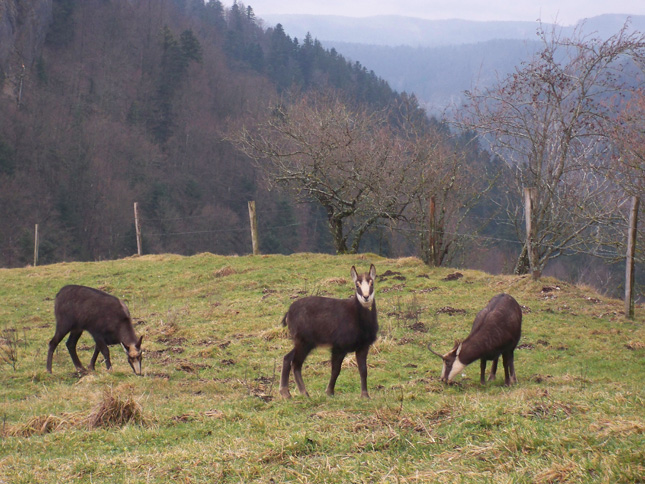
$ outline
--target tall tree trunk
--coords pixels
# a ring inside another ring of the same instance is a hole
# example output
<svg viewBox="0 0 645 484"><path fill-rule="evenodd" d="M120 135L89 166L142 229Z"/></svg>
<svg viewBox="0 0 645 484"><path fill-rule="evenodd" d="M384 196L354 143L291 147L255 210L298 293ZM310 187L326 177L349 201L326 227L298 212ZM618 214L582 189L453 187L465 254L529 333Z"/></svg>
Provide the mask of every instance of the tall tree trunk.
<svg viewBox="0 0 645 484"><path fill-rule="evenodd" d="M343 234L343 224L342 219L335 218L333 217L329 217L329 222L330 230L332 235L333 241L337 254L344 254L348 253L347 243L346 239Z"/></svg>

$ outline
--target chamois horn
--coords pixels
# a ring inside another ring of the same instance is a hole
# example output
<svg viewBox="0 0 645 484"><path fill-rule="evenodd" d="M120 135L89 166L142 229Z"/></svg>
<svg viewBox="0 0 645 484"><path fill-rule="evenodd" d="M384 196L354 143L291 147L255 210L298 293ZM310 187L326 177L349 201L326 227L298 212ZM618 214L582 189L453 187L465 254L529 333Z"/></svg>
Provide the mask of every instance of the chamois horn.
<svg viewBox="0 0 645 484"><path fill-rule="evenodd" d="M427 347L429 351L439 357L443 360L445 361L445 360L444 356L440 354L433 350L429 343L427 346Z"/></svg>

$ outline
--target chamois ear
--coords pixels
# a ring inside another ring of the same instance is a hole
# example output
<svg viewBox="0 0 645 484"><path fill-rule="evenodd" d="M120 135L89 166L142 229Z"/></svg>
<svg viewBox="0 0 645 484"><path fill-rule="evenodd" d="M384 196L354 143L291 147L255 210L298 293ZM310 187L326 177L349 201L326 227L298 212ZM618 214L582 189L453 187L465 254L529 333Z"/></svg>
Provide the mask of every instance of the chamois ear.
<svg viewBox="0 0 645 484"><path fill-rule="evenodd" d="M129 351L127 346L122 342L121 343L121 344L126 354L129 354Z"/></svg>
<svg viewBox="0 0 645 484"><path fill-rule="evenodd" d="M142 342L143 336L143 334L139 339L139 340L135 345L136 349L139 350L141 349Z"/></svg>
<svg viewBox="0 0 645 484"><path fill-rule="evenodd" d="M369 274L371 279L374 280L376 276L376 270L374 265L372 264L371 263Z"/></svg>
<svg viewBox="0 0 645 484"><path fill-rule="evenodd" d="M353 279L354 283L356 283L358 279L358 276L356 270L354 266L352 266L351 269L351 275Z"/></svg>

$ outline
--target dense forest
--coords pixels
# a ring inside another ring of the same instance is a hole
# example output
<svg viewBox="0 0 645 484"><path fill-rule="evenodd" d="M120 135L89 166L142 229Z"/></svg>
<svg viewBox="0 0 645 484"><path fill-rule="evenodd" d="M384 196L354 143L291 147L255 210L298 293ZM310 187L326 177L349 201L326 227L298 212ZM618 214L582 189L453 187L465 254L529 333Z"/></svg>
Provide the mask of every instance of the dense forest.
<svg viewBox="0 0 645 484"><path fill-rule="evenodd" d="M213 253L249 253L247 201L257 200L262 252L331 251L325 216L315 206L295 204L287 194L267 190L250 161L227 140L232 130L261 115L287 91L296 92L328 88L340 91L354 103L367 105L376 110L415 98L395 93L388 84L356 62L352 63L308 36L301 40L288 37L280 25L265 29L250 7L237 2L227 9L218 1L180 0L103 1L57 0L48 2L52 10L41 27L32 25L35 11L43 8L43 2L4 2L5 13L14 4L15 49L0 60L2 91L0 102L0 266L20 266L32 261L34 226L39 223L40 263L122 257L136 253L132 203L139 202L143 228L144 252ZM25 48L24 37L43 39Z"/></svg>

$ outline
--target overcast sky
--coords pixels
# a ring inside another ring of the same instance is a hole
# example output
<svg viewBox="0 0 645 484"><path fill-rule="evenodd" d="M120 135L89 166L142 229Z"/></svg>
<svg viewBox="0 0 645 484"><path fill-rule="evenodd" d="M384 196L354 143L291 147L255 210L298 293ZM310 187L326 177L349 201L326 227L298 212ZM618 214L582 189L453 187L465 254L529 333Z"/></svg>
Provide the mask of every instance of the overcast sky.
<svg viewBox="0 0 645 484"><path fill-rule="evenodd" d="M238 0L246 6L251 6L258 17L262 18L262 14L306 14L355 16L362 17L376 15L399 15L432 19L503 20L515 20L534 21L539 19L547 23L558 23L562 25L571 25L582 19L606 13L645 15L645 0L491 0L487 1L477 0ZM222 0L223 5L229 7L233 4L233 0Z"/></svg>

